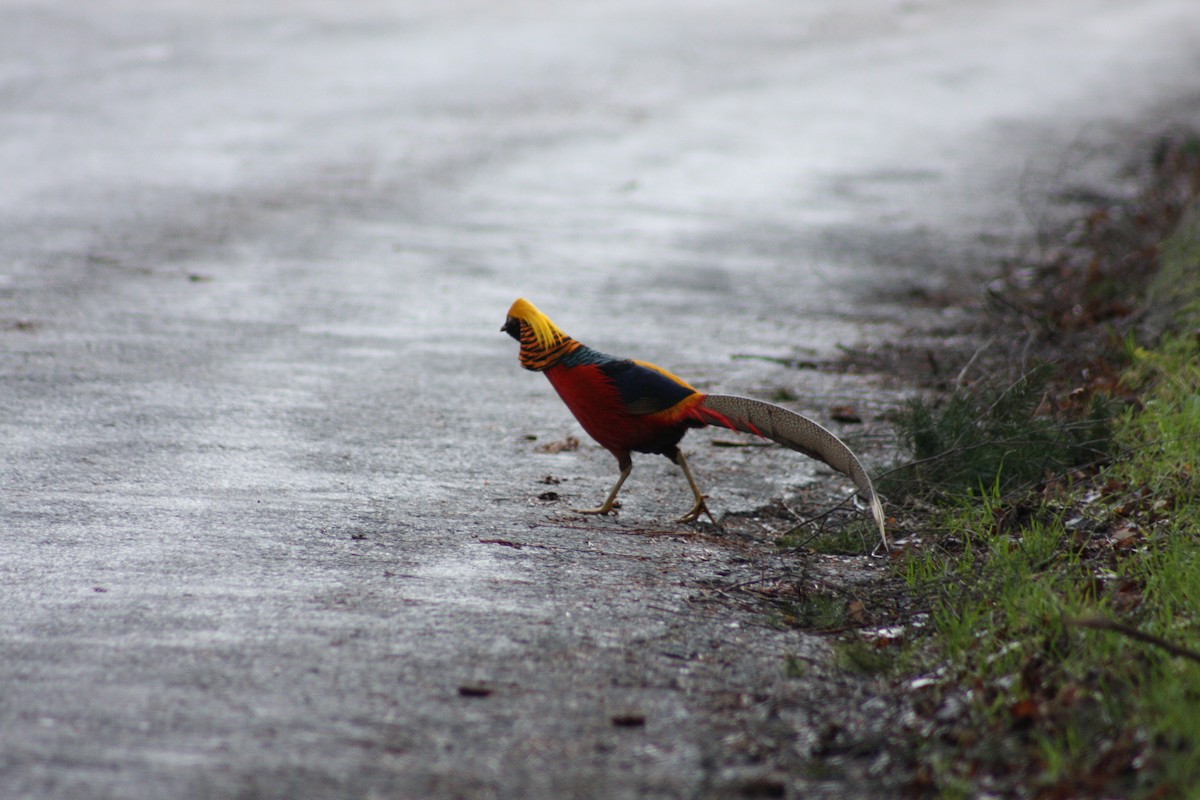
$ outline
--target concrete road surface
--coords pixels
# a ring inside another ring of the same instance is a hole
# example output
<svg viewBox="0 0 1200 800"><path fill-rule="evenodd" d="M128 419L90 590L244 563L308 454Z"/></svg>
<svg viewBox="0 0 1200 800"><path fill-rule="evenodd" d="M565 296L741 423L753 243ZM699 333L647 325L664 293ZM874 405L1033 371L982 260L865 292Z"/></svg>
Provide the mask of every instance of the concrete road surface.
<svg viewBox="0 0 1200 800"><path fill-rule="evenodd" d="M538 452L581 432L541 377L518 369L514 344L498 331L511 300L526 295L585 343L664 364L706 389L763 396L792 392L795 408L827 422L831 403L856 404L872 430L905 388L885 375L858 378L784 368L770 358L820 359L936 324L943 312L911 299L980 283L1079 192L1122 193L1125 166L1149 136L1196 119L1200 100L1200 20L1194 0L916 1L391 2L0 1L0 798L891 797L898 773L878 751L900 714L869 682L838 676L825 643L712 599L711 588L756 572L739 537L671 522L690 502L684 481L663 458L638 460L617 519L578 518L566 509L601 500L617 473L611 457L587 441L577 450ZM749 513L814 481L846 486L791 452L710 447L701 434L689 439L694 466L718 513ZM837 753L830 730L857 744Z"/></svg>

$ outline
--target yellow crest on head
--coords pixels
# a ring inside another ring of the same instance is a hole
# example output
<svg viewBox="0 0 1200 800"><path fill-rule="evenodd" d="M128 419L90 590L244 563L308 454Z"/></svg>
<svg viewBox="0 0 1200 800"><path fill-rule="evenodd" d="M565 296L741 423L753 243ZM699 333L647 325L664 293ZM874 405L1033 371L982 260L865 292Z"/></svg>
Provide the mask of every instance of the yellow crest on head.
<svg viewBox="0 0 1200 800"><path fill-rule="evenodd" d="M569 337L529 301L522 298L514 302L509 311L504 331L519 340L521 346L519 355L520 363L524 368L535 371L543 371L554 366L566 355L580 348L580 344Z"/></svg>
<svg viewBox="0 0 1200 800"><path fill-rule="evenodd" d="M548 350L567 337L549 318L530 302L524 298L520 298L513 303L508 312L508 316L527 323L533 332L539 346L544 350Z"/></svg>

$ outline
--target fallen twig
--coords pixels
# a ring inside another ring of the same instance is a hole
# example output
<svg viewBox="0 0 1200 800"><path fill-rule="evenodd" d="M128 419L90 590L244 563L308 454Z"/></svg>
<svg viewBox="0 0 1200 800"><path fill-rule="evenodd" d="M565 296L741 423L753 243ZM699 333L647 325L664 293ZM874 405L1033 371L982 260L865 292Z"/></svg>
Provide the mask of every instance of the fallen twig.
<svg viewBox="0 0 1200 800"><path fill-rule="evenodd" d="M1131 626L1110 619L1099 617L1065 619L1065 624L1071 626L1113 631L1145 643L1153 645L1165 650L1170 654L1188 659L1196 663L1200 663L1200 652L1174 644L1160 637L1149 634Z"/></svg>

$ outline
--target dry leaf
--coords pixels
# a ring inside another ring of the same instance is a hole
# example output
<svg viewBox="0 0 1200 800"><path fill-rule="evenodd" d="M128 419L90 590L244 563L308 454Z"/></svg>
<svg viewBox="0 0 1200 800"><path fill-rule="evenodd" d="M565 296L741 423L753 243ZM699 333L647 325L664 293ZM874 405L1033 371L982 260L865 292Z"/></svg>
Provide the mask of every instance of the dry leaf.
<svg viewBox="0 0 1200 800"><path fill-rule="evenodd" d="M540 445L535 448L535 452L552 454L563 452L569 452L578 450L580 443L579 438L572 436L565 437L565 439Z"/></svg>
<svg viewBox="0 0 1200 800"><path fill-rule="evenodd" d="M835 405L830 408L830 415L833 420L844 423L854 423L852 424L862 423L862 418L853 406L847 405Z"/></svg>

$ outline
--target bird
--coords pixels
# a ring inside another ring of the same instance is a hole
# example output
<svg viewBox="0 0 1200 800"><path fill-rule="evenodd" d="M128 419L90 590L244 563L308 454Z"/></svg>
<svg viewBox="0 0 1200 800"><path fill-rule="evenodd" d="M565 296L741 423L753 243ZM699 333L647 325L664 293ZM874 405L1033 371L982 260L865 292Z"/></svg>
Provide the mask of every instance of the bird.
<svg viewBox="0 0 1200 800"><path fill-rule="evenodd" d="M519 363L527 370L543 373L586 432L616 458L620 472L614 486L599 507L573 510L579 513L602 515L613 513L619 491L632 471L632 452L662 455L680 467L694 495L694 505L678 522L696 522L703 514L716 523L679 444L689 429L714 425L760 436L825 463L849 477L868 504L886 552L889 548L882 505L869 477L856 455L835 435L811 419L771 403L741 396L703 393L664 368L645 361L612 356L584 345L566 334L530 301L519 297L509 309L501 331L519 342Z"/></svg>

